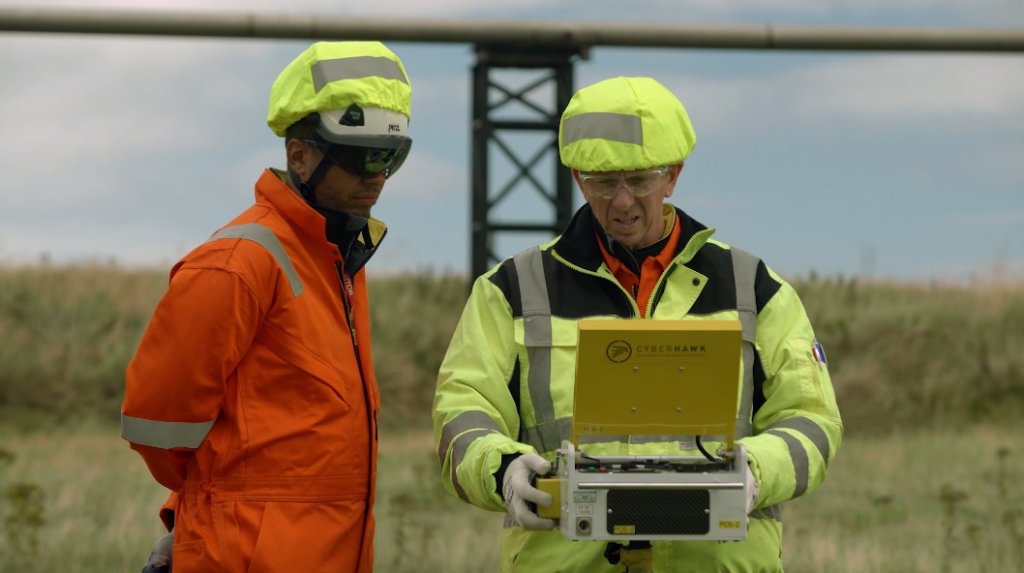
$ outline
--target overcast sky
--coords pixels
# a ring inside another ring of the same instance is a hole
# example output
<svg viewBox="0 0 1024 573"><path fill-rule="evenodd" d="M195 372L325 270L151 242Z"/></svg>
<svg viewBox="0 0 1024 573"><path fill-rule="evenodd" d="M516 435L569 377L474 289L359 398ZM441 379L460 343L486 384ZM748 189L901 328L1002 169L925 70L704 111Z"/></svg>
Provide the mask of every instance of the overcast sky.
<svg viewBox="0 0 1024 573"><path fill-rule="evenodd" d="M1024 277L1024 54L834 53L598 48L575 66L577 87L616 75L652 75L673 90L686 105L699 138L672 201L718 232L716 238L757 253L783 275L836 274L914 280L965 281L1003 276ZM266 166L283 167L283 145L264 124L270 83L308 41L0 33L0 169L0 263L115 261L120 265L166 267L251 203L253 183ZM568 0L504 0L497 9L469 0L344 2L248 0L0 2L0 6L209 10L241 12L506 20L716 24L801 24L993 27L1024 27L1022 0L837 0L762 0L726 3L715 0ZM469 271L471 45L389 42L405 64L413 84L412 155L388 185L373 214L389 223L389 234L370 270ZM502 204L510 219L547 219L551 214L524 185ZM499 239L499 254L509 255L540 236ZM521 155L533 154L526 141Z"/></svg>

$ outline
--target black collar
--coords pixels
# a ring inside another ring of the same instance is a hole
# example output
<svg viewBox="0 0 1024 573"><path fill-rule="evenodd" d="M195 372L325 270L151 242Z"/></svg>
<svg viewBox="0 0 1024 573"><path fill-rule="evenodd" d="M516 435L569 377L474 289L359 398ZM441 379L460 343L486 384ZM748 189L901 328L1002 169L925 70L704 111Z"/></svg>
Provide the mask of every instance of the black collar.
<svg viewBox="0 0 1024 573"><path fill-rule="evenodd" d="M564 231L552 248L557 253L571 263L591 271L596 271L604 261L595 237L608 237L594 216L589 204L584 204L574 215ZM663 248L666 238L640 250L641 256L613 240L606 244L613 255L630 265L631 269L635 263L637 270L646 256L655 255ZM694 234L708 228L676 207L676 224L682 226L674 255L678 255L687 244ZM634 262L622 259L621 252L627 252Z"/></svg>

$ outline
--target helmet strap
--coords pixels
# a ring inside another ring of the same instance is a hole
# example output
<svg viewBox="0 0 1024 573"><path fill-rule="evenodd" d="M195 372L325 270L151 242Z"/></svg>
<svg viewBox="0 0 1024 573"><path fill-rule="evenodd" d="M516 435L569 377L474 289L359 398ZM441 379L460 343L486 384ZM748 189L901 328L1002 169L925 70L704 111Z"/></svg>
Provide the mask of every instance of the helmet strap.
<svg viewBox="0 0 1024 573"><path fill-rule="evenodd" d="M295 171L288 167L289 177L292 183L299 191L304 200L311 205L318 206L315 193L315 188L323 178L327 170L330 167L331 163L325 155L310 175L309 179L303 182Z"/></svg>

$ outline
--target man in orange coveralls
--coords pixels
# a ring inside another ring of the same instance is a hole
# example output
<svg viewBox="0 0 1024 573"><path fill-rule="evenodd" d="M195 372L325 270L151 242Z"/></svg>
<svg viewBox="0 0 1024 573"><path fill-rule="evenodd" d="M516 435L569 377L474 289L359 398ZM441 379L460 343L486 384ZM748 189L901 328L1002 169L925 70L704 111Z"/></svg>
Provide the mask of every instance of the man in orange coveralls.
<svg viewBox="0 0 1024 573"><path fill-rule="evenodd" d="M160 515L171 533L157 544L148 567L165 566L173 554L174 573L331 571L370 572L373 568L374 503L379 397L371 358L368 304L364 268L385 233L384 224L369 215L388 177L399 169L409 150L410 83L400 59L380 42L315 42L283 70L271 88L267 125L285 140L287 172L267 168L255 184L255 203L173 266L168 291L158 305L127 372L121 435L140 453L156 481L173 491Z"/></svg>

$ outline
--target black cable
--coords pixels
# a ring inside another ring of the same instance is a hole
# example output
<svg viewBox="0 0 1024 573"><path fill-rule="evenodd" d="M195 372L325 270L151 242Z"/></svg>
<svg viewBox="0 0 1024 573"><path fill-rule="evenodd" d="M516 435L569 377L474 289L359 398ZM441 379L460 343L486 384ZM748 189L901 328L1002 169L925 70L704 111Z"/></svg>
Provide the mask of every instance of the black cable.
<svg viewBox="0 0 1024 573"><path fill-rule="evenodd" d="M701 438L698 434L695 438L696 445L699 450L709 461L716 462L721 462L722 460L714 457L704 448L701 442Z"/></svg>

